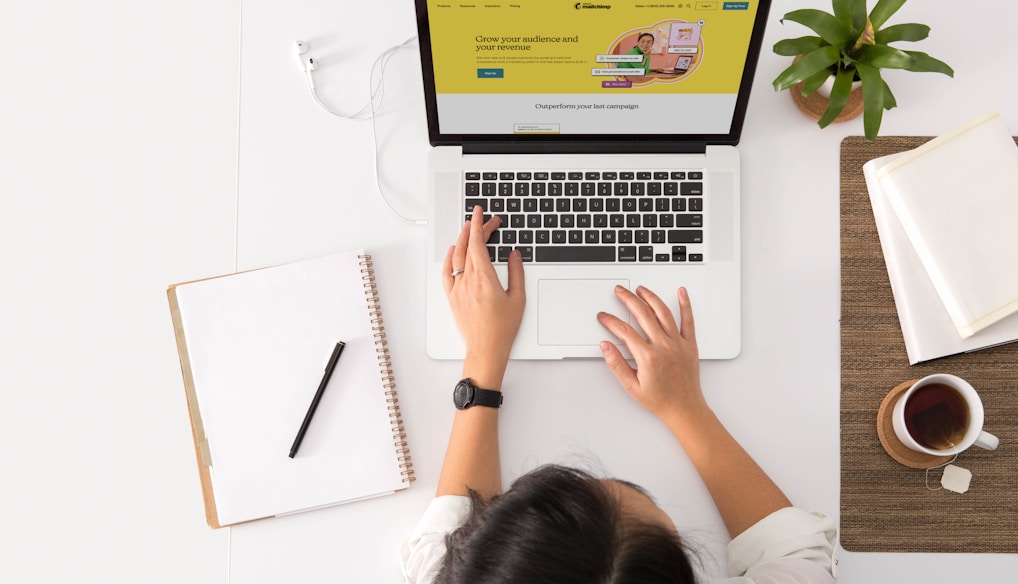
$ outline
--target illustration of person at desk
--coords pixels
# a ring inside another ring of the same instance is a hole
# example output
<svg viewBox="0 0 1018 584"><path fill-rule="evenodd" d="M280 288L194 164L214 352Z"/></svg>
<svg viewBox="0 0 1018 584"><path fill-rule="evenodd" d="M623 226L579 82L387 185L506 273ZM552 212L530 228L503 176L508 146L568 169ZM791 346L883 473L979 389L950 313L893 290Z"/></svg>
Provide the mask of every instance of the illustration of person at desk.
<svg viewBox="0 0 1018 584"><path fill-rule="evenodd" d="M638 38L635 46L624 54L629 55L641 55L644 59L639 62L621 62L616 65L619 68L633 68L637 69L641 68L645 70L645 74L657 73L659 71L650 67L650 55L655 39L654 35L649 33L641 33Z"/></svg>

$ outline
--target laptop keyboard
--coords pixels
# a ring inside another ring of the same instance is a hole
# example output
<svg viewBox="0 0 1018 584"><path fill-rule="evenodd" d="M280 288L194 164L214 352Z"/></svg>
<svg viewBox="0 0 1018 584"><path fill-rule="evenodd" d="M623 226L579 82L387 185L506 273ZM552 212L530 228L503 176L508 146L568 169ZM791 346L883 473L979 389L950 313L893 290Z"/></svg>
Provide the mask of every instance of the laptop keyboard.
<svg viewBox="0 0 1018 584"><path fill-rule="evenodd" d="M537 171L465 171L465 218L470 219L474 205L481 205L486 219L498 215L502 225L487 242L492 262L506 262L512 249L520 249L524 262L559 263L589 262L704 263L704 171Z"/></svg>

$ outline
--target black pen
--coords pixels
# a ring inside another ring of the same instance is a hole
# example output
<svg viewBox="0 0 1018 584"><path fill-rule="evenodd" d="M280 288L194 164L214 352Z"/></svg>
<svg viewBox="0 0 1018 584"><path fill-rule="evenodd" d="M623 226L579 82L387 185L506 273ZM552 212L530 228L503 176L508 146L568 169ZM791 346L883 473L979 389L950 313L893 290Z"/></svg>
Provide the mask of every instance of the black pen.
<svg viewBox="0 0 1018 584"><path fill-rule="evenodd" d="M340 341L336 343L335 347L325 369L324 375L316 392L289 452L289 457L293 458L298 450L306 432L310 422L327 386L341 354L345 346L345 342Z"/></svg>

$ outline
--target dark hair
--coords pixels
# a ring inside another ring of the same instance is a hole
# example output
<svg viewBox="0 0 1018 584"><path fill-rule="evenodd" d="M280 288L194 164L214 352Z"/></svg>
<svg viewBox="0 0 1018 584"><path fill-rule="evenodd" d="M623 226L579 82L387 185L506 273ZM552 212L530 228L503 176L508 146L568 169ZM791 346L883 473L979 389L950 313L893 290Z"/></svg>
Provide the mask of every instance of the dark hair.
<svg viewBox="0 0 1018 584"><path fill-rule="evenodd" d="M638 43L643 37L648 36L653 40L655 40L655 38L653 34L649 33L641 33L638 37Z"/></svg>
<svg viewBox="0 0 1018 584"><path fill-rule="evenodd" d="M436 581L445 584L508 584L512 583L599 584L617 584L694 583L695 577L689 555L676 533L660 525L640 520L624 513L615 494L590 474L572 468L551 465L541 467L521 477L503 494L486 501L471 490L471 510L464 524L446 537L447 552Z"/></svg>

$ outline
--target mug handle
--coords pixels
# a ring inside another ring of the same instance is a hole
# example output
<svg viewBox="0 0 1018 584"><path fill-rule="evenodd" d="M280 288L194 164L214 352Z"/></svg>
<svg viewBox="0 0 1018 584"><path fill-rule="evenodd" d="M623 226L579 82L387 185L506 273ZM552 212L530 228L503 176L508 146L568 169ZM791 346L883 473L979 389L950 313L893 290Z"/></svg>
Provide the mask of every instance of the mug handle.
<svg viewBox="0 0 1018 584"><path fill-rule="evenodd" d="M978 447L988 450L996 450L999 444L999 439L995 436L984 431L982 431L973 444Z"/></svg>

